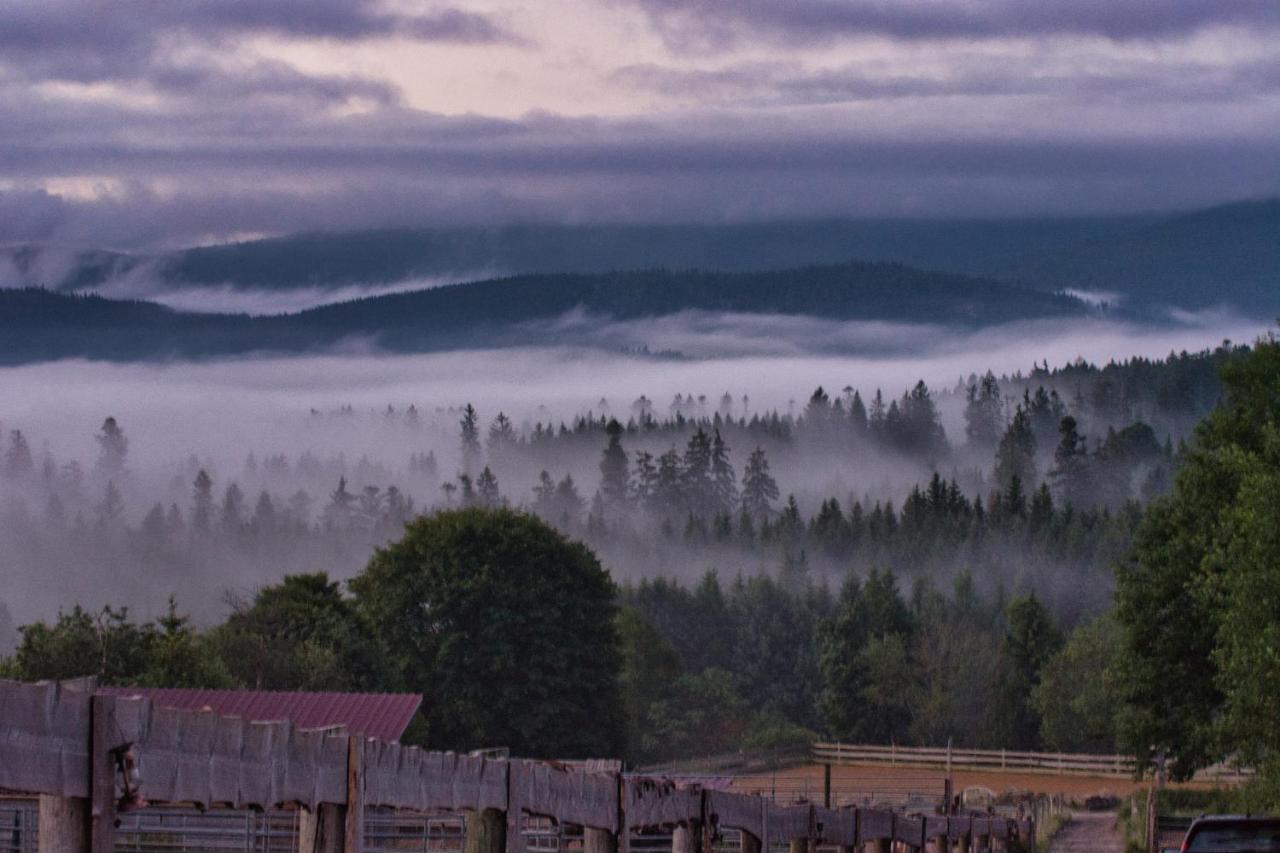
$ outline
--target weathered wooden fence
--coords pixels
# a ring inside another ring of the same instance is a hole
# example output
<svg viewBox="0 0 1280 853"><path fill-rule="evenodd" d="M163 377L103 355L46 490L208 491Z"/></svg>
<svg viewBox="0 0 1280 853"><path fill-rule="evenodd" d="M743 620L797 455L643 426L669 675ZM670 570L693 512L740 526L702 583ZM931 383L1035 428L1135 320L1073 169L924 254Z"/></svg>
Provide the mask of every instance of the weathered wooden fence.
<svg viewBox="0 0 1280 853"><path fill-rule="evenodd" d="M819 845L840 847L846 853L871 844L875 850L985 850L1034 845L1034 823L989 816L909 815L878 809L831 809L814 805L780 805L764 797L710 790L613 772L592 772L552 762L496 759L435 752L322 731L296 729L287 722L258 723L213 714L166 709L141 698L99 696L49 683L0 682L0 789L39 796L39 850L66 853L107 853L115 849L119 813L149 803L263 809L287 805L298 808L297 850L307 853L365 851L365 818L368 807L463 812L469 853L529 853L522 826L528 814L583 828L583 853L631 853L633 843L657 832L670 831L672 853L701 853L727 828L740 831L742 853L759 853L784 844L794 853L805 853Z"/></svg>

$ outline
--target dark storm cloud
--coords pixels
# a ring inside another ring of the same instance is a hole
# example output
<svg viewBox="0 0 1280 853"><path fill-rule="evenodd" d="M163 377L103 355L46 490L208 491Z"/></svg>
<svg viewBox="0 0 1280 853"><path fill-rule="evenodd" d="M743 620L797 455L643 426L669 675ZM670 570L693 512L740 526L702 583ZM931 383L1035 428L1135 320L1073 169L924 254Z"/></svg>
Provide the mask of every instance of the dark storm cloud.
<svg viewBox="0 0 1280 853"><path fill-rule="evenodd" d="M1117 40L1166 38L1183 35L1217 24L1276 27L1280 22L1280 4L1268 0L970 0L791 0L613 0L639 6L649 13L658 29L675 47L725 46L743 35L772 41L816 43L848 35L876 35L902 39L961 39L1067 35L1099 36Z"/></svg>
<svg viewBox="0 0 1280 853"><path fill-rule="evenodd" d="M346 119L277 119L270 137L239 132L260 119L259 113L192 115L180 135L158 118L75 114L60 124L48 108L40 115L40 127L0 128L9 175L37 177L94 170L117 177L120 188L83 202L33 191L0 193L0 242L29 241L121 247L168 245L245 233L541 220L572 221L712 221L777 217L1060 213L1185 207L1280 190L1280 140L1192 139L1145 136L1122 139L1052 138L862 138L838 127L780 130L767 112L755 120L716 118L640 122L540 117L518 121L448 118L394 108ZM177 189L161 194L146 189L148 179L159 176L176 180Z"/></svg>

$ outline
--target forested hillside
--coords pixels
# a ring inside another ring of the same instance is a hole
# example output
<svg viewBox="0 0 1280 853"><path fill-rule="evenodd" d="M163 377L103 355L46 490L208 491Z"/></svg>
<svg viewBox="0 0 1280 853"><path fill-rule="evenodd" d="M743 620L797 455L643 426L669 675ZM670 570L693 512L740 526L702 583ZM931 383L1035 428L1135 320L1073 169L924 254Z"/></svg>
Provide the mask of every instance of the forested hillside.
<svg viewBox="0 0 1280 853"><path fill-rule="evenodd" d="M219 461L198 446L156 471L140 466L128 417L107 418L94 435L97 458L55 457L42 437L9 422L0 477L0 543L13 568L9 604L40 602L63 616L0 626L17 650L4 667L23 678L66 677L92 664L108 682L330 689L398 689L402 675L386 665L388 636L368 609L395 589L365 580L354 600L343 585L417 515L456 508L514 508L537 516L593 550L614 578L627 756L636 761L800 742L820 735L856 740L1102 751L1118 746L1108 670L1119 647L1109 610L1114 564L1128 554L1146 504L1168 491L1184 437L1221 397L1217 370L1250 355L1246 347L1211 352L970 377L947 389L808 391L800 411L753 410L744 398L680 395L661 408L646 398L567 421L516 422L501 412L395 406L296 413L289 450L234 443L235 462ZM307 442L372 434L383 453L313 452ZM470 747L470 736L418 734L436 746ZM155 621L129 614L156 612L171 594L177 609ZM944 428L942 410L958 409L960 427Z"/></svg>
<svg viewBox="0 0 1280 853"><path fill-rule="evenodd" d="M1226 304L1270 321L1280 307L1280 199L1236 203L1178 215L1008 220L835 220L703 225L645 225L623 226L511 225L503 227L301 234L151 255L131 255L102 251L68 252L28 245L7 251L11 273L0 272L0 286L39 286L60 291L93 290L120 278L136 277L170 288L202 286L249 290L328 289L420 279L472 280L499 275L605 272L657 268L751 272L859 262L887 262L999 280L1041 290L1082 289L1114 294L1135 302L1195 309Z"/></svg>
<svg viewBox="0 0 1280 853"><path fill-rule="evenodd" d="M601 321L659 317L689 311L812 316L838 320L880 320L974 328L1018 320L1086 316L1087 306L1075 299L957 275L926 272L893 264L849 264L760 273L645 272L527 276L457 285L357 300L289 315L263 317L185 313L142 302L129 302L35 290L0 290L0 361L12 364L52 358L82 357L125 360L167 357L200 357L261 351L294 352L323 349L348 338L362 338L390 351L411 352L467 347L577 343L548 322L576 310Z"/></svg>
<svg viewBox="0 0 1280 853"><path fill-rule="evenodd" d="M1002 276L1042 287L1076 288L1109 292L1152 303L1165 303L1193 309L1233 305L1270 320L1280 311L1280 198L1265 201L1237 203L1163 220L1117 235L1086 240L1061 249L1042 250L1011 266Z"/></svg>

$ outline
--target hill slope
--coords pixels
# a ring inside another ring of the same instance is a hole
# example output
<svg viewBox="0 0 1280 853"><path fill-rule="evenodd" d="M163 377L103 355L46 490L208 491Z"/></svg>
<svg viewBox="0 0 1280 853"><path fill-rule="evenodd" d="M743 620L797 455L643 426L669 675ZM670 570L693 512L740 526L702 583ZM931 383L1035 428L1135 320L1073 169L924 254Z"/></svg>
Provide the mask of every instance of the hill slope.
<svg viewBox="0 0 1280 853"><path fill-rule="evenodd" d="M386 349L403 352L531 344L576 343L572 335L545 323L572 311L617 320L661 317L685 311L799 315L841 320L874 320L976 327L1027 319L1082 316L1088 309L1075 299L962 276L925 272L893 264L852 264L748 274L655 271L590 275L548 275L500 279L345 302L294 314L265 317L185 313L150 304L36 290L0 290L0 360L8 363L76 356L111 359L228 355L260 350L299 352L326 347L352 337L369 339Z"/></svg>
<svg viewBox="0 0 1280 853"><path fill-rule="evenodd" d="M1165 303L1193 310L1227 303L1270 320L1280 311L1280 199L1226 205L1164 220L1128 232L1034 254L1008 268L1003 277L1019 280L1036 287L1075 288L1119 292L1146 303Z"/></svg>
<svg viewBox="0 0 1280 853"><path fill-rule="evenodd" d="M1176 216L959 221L925 220L769 222L757 224L596 226L520 225L497 228L465 228L309 234L190 249L158 256L134 256L103 252L68 253L34 247L0 250L0 286L35 285L62 291L102 289L109 295L113 279L142 276L167 287L215 286L241 290L333 289L417 279L473 279L496 275L592 273L657 267L749 272L858 261L889 262L1002 280L1041 290L1075 288L1119 293L1140 304L1196 309L1226 303L1268 320L1280 312L1280 199L1230 204Z"/></svg>

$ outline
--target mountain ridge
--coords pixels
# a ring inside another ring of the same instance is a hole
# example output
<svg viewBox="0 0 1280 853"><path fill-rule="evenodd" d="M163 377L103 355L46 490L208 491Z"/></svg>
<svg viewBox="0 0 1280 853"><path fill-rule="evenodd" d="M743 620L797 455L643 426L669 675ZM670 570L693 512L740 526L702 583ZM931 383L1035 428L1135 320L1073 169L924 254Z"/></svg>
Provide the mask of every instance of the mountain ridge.
<svg viewBox="0 0 1280 853"><path fill-rule="evenodd" d="M918 270L898 264L845 264L756 273L641 271L591 275L569 274L517 276L351 300L289 314L262 316L184 312L141 300L114 300L91 294L64 294L38 289L0 291L0 358L8 362L81 356L124 360L154 358L236 355L254 351L305 352L332 346L347 338L367 338L391 352L420 352L471 347L572 342L572 335L537 326L576 310L607 320L657 319L688 311L813 317L842 321L864 320L974 328L1032 319L1083 317L1091 310L1079 300L982 279Z"/></svg>

